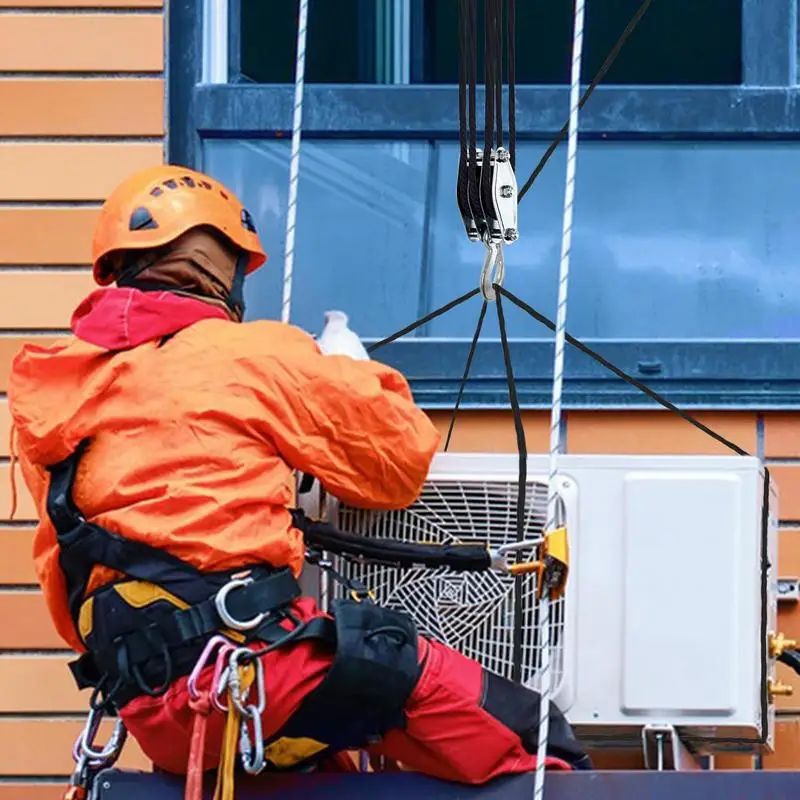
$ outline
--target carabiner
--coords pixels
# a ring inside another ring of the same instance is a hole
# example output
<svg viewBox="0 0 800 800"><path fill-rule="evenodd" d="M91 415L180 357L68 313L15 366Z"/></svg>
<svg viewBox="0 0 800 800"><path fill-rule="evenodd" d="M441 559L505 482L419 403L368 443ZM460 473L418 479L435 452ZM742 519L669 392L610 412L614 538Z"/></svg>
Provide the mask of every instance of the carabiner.
<svg viewBox="0 0 800 800"><path fill-rule="evenodd" d="M480 284L481 293L486 301L493 301L496 299L495 284L502 285L505 270L504 263L503 246L501 242L494 242L490 240L485 240L484 243L487 249L487 253L481 273Z"/></svg>
<svg viewBox="0 0 800 800"><path fill-rule="evenodd" d="M247 705L243 711L240 726L240 754L243 767L246 773L254 776L260 774L265 766L265 748L261 718L261 714L255 706ZM248 726L248 722L252 723L253 729L253 735L251 740Z"/></svg>
<svg viewBox="0 0 800 800"><path fill-rule="evenodd" d="M266 707L265 684L263 662L257 658L252 659L252 663L255 673L253 683L245 692L241 692L240 667L239 661L244 657L253 657L253 651L246 647L238 648L231 654L229 662L230 673L228 680L231 698L236 708L242 716L247 716L246 706L256 710L258 714L262 714ZM256 704L247 703L252 686L256 688Z"/></svg>
<svg viewBox="0 0 800 800"><path fill-rule="evenodd" d="M201 673L209 663L213 653L218 647L221 652L224 647L232 647L226 638L220 635L216 635L210 638L190 674L187 683L187 688L190 696L196 701L199 697L199 693L197 689L197 682ZM217 677L216 664L215 669L214 676ZM212 688L214 684L214 680L212 678Z"/></svg>
<svg viewBox="0 0 800 800"><path fill-rule="evenodd" d="M78 738L73 749L73 753L76 763L80 764L84 759L87 766L91 769L99 769L110 766L118 759L127 738L127 730L121 718L116 719L113 731L106 744L99 750L95 749L94 740L99 730L100 724L104 715L100 709L92 709L87 717L85 725Z"/></svg>
<svg viewBox="0 0 800 800"><path fill-rule="evenodd" d="M237 649L235 645L226 643L218 652L211 684L211 698L212 704L219 712L226 713L228 709L227 703L223 703L221 699L227 688L230 672L230 668L226 661L231 653Z"/></svg>

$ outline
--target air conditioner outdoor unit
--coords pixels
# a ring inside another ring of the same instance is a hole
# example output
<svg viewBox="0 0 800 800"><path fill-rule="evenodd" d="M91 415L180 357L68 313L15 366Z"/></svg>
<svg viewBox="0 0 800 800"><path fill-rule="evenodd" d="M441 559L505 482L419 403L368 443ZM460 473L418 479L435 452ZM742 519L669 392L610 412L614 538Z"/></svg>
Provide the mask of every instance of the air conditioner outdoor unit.
<svg viewBox="0 0 800 800"><path fill-rule="evenodd" d="M555 700L588 746L640 746L646 724L671 725L698 753L731 749L754 752L772 748L774 713L767 682L775 677L775 663L768 653L767 638L776 628L777 598L776 492L771 486L768 512L763 514L764 470L757 458L740 456L657 456L563 455L559 461L559 488L570 542L570 572L565 596L551 604L551 663ZM534 578L366 565L338 559L337 568L376 591L378 602L410 612L420 631L480 661L487 669L537 688L539 626ZM327 501L325 515L343 529L361 534L415 542L482 540L494 547L516 540L517 456L492 454L438 454L419 502L400 513L366 511ZM548 457L531 455L528 460L526 538L534 537L546 524ZM342 590L329 586L334 597Z"/></svg>

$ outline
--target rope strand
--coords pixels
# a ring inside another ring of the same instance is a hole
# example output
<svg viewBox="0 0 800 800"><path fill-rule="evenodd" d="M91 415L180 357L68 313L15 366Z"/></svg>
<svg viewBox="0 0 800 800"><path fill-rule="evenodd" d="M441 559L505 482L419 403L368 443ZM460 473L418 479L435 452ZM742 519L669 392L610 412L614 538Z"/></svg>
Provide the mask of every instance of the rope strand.
<svg viewBox="0 0 800 800"><path fill-rule="evenodd" d="M289 185L283 284L283 293L281 318L283 322L288 323L290 319L294 261L300 148L301 141L305 72L308 9L308 0L299 0L299 11L295 73L295 85Z"/></svg>
<svg viewBox="0 0 800 800"><path fill-rule="evenodd" d="M562 401L566 335L566 322L569 272L571 255L580 96L580 81L584 34L585 0L576 0L573 33L568 143L561 251L556 321L550 439L550 452L548 486L548 531L557 525L558 507L558 490L556 482L561 445ZM540 601L540 655L539 685L541 695L539 733L534 793L534 800L542 800L544 791L545 767L549 734L550 705L552 689L550 610L549 590L546 586Z"/></svg>

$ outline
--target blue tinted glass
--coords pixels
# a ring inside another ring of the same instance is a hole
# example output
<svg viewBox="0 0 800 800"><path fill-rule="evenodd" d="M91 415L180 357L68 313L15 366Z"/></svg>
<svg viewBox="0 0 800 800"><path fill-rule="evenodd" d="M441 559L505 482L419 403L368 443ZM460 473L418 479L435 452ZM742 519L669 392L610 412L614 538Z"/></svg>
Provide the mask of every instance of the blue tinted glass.
<svg viewBox="0 0 800 800"><path fill-rule="evenodd" d="M579 145L572 259L568 304L568 327L576 336L604 338L725 338L800 337L800 206L795 179L800 169L800 149L789 143L590 142ZM520 205L520 240L506 249L506 287L552 318L555 314L557 277L560 251L566 152L561 146ZM447 143L438 146L439 182L432 211L431 300L433 307L476 285L481 257L480 246L466 240L453 198L458 145ZM468 337L472 333L477 309L456 310L432 324L430 335ZM521 185L546 147L542 143L518 145L517 170ZM510 334L527 337L540 326L522 314L508 312Z"/></svg>
<svg viewBox="0 0 800 800"><path fill-rule="evenodd" d="M314 333L320 330L325 309L340 309L348 312L353 329L365 337L380 337L404 326L420 314L421 266L424 257L425 203L433 150L425 143L404 143L304 141L300 161L291 321ZM270 261L246 283L247 318L280 318L289 178L289 142L212 140L205 142L205 169L236 192L253 216Z"/></svg>
<svg viewBox="0 0 800 800"><path fill-rule="evenodd" d="M664 338L685 339L800 337L800 287L795 287L795 264L800 248L800 210L796 198L796 176L800 171L800 150L788 143L588 142L579 147L567 328L579 337L622 339ZM483 247L466 239L454 199L458 143L404 143L305 141L301 155L293 313L296 323L317 331L323 310L337 307L349 312L355 329L366 337L382 337L478 285ZM206 141L206 168L240 194L255 218L272 260L248 285L248 317L278 317L288 182L288 142ZM550 317L555 315L566 149L561 147L520 206L521 240L506 249L506 287ZM435 337L470 338L481 306L477 298L432 322L423 333ZM512 337L550 337L549 332L507 302L503 305ZM521 184L546 146L529 142L518 145L518 171ZM483 335L497 336L496 316L491 308Z"/></svg>

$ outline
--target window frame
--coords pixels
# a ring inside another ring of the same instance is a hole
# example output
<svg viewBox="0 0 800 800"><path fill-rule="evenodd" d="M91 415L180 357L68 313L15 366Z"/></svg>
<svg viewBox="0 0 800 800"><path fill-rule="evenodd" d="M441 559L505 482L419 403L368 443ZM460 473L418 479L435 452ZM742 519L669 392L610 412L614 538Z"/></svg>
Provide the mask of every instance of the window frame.
<svg viewBox="0 0 800 800"><path fill-rule="evenodd" d="M649 87L600 86L581 114L581 135L584 140L800 141L800 92L797 53L800 30L797 0L765 4L760 0L743 0L743 82L741 86ZM167 151L170 162L203 169L202 140L217 138L267 138L290 131L294 87L242 82L238 70L238 0L228 0L227 82L203 82L203 60L209 49L203 38L204 4L194 0L170 0L168 11ZM611 361L687 408L786 410L800 408L800 340L597 340L585 341ZM307 85L304 103L304 136L311 138L458 140L457 85ZM385 347L376 356L406 373L419 403L428 409L453 407L470 340L408 338ZM576 352L568 352L564 386L564 406L569 409L653 408L652 400ZM518 86L517 91L517 140L548 141L560 130L568 110L568 86ZM515 339L511 345L521 404L527 408L548 408L551 401L552 343ZM463 407L492 408L507 406L508 398L503 366L496 341L479 344ZM476 252L476 286L482 257ZM422 33L412 24L412 38ZM221 80L218 70L207 80ZM414 9L422 0L407 0ZM654 378L653 361L661 365Z"/></svg>

